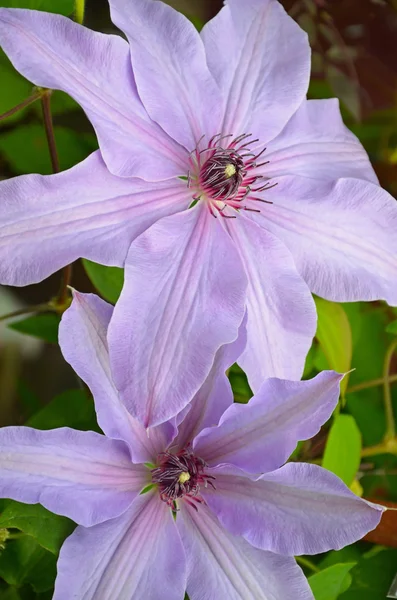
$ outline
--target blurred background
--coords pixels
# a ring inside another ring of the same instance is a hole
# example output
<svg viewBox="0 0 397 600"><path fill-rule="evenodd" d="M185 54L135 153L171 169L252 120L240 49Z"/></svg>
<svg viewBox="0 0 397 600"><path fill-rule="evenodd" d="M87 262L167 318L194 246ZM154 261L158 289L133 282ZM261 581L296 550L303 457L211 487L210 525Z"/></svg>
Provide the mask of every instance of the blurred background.
<svg viewBox="0 0 397 600"><path fill-rule="evenodd" d="M359 137L366 149L383 187L397 198L397 0L281 0L284 7L308 33L313 52L309 98L339 97L346 125ZM319 329L306 365L305 377L310 377L323 368L354 369L346 386L340 413L347 418L335 438L340 462L332 470L339 471L352 455L358 455L357 463L344 478L359 494L397 503L397 445L388 452L361 451L361 447L372 448L382 443L389 424L384 406L385 382L389 386L394 410L397 415L397 359L393 346L397 338L397 311L379 302L362 304L336 305L318 301ZM69 391L82 386L62 357L56 343L59 318L54 314L43 314L38 327L36 316L9 326L10 321L0 321L0 426L27 423L40 427L40 414L47 409L45 427L67 424L84 428L94 419L91 404L79 403L83 410L76 425L76 398L67 395ZM0 180L30 172L50 174L52 169L39 102L0 122ZM53 92L52 109L61 170L74 166L98 147L90 124L77 104L61 92ZM372 557L372 570L378 579L366 589L356 582L366 577L365 568L355 577L353 588L339 597L348 600L382 600L397 569L397 550L389 550L387 556L380 551ZM62 279L59 272L40 284L23 288L0 288L0 316L47 301L57 294ZM17 73L0 49L0 116L29 96L33 86ZM188 16L199 30L221 7L222 0L167 0L170 4ZM85 22L88 27L104 32L116 31L110 21L107 0L87 0ZM320 462L330 438L328 426L315 440L299 446L296 456L301 459ZM397 519L390 518L371 540L382 546L397 548ZM72 285L81 291L95 291L92 279L80 261L73 266ZM237 401L246 402L251 395L244 374L234 366L230 374ZM73 11L73 0L53 0L54 13L59 2L67 15ZM345 560L358 560L364 551L358 546L345 552ZM30 6L30 0L0 0L0 6ZM40 0L47 11L48 0Z"/></svg>

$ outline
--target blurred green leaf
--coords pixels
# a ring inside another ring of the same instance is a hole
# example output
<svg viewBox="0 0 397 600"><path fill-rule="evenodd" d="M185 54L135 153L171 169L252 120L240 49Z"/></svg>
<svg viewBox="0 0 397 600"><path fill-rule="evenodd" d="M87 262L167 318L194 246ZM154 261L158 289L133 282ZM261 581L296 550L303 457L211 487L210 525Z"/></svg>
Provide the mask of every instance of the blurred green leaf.
<svg viewBox="0 0 397 600"><path fill-rule="evenodd" d="M96 419L94 404L83 389L69 390L57 396L48 404L38 412L31 417L26 423L28 426L44 430L67 426L75 429L86 430L98 430Z"/></svg>
<svg viewBox="0 0 397 600"><path fill-rule="evenodd" d="M4 579L8 584L18 586L27 583L31 584L34 590L38 592L42 592L51 589L54 583L56 572L56 557L52 554L43 548L30 536L24 536L14 540L9 540L5 549L0 556L0 577Z"/></svg>
<svg viewBox="0 0 397 600"><path fill-rule="evenodd" d="M14 8L24 8L56 13L68 16L73 13L74 5L73 0L1 0L1 7Z"/></svg>
<svg viewBox="0 0 397 600"><path fill-rule="evenodd" d="M339 597L339 600L385 600L390 587L397 570L397 550L385 550L380 552L375 556L369 558L363 557L352 570L351 574L353 581L351 587Z"/></svg>
<svg viewBox="0 0 397 600"><path fill-rule="evenodd" d="M0 106L0 115L10 110L28 98L33 93L33 84L29 82L18 73L15 70L2 50L0 48L0 79L1 83ZM16 120L22 116L26 109L6 119L4 123L8 124L14 120Z"/></svg>
<svg viewBox="0 0 397 600"><path fill-rule="evenodd" d="M349 573L356 563L350 563L335 564L309 577L308 580L316 600L337 600L341 592L346 591L350 585L352 580Z"/></svg>
<svg viewBox="0 0 397 600"><path fill-rule="evenodd" d="M58 329L60 321L60 317L52 312L47 314L41 314L29 317L23 320L9 324L9 328L28 335L39 338L50 343L58 343Z"/></svg>
<svg viewBox="0 0 397 600"><path fill-rule="evenodd" d="M43 124L23 124L12 130L3 132L0 138L0 150L16 173L28 173L33 172L41 174L52 174L52 169L45 132ZM54 131L60 162L61 170L66 170L85 159L96 147L95 135L87 134L83 135L66 128L55 126Z"/></svg>
<svg viewBox="0 0 397 600"><path fill-rule="evenodd" d="M39 545L53 554L57 555L64 540L72 532L75 527L74 523L65 517L61 517L50 512L39 504L29 505L9 500L6 505L0 516L0 528L15 528L34 538ZM6 547L12 542L6 541Z"/></svg>
<svg viewBox="0 0 397 600"><path fill-rule="evenodd" d="M316 337L327 358L330 368L340 372L345 372L349 371L351 367L352 351L352 336L349 321L343 307L339 304L335 303L316 297L315 299L318 316L318 321ZM346 375L341 384L341 392L343 397L347 388L348 378Z"/></svg>
<svg viewBox="0 0 397 600"><path fill-rule="evenodd" d="M237 364L234 364L230 369L228 375L229 379L232 389L234 397L234 401L240 403L247 403L252 396L253 395L248 382L247 376Z"/></svg>
<svg viewBox="0 0 397 600"><path fill-rule="evenodd" d="M339 414L334 420L329 433L324 453L322 466L337 475L349 486L353 481L360 465L361 455L361 434L354 419L351 415L343 414Z"/></svg>
<svg viewBox="0 0 397 600"><path fill-rule="evenodd" d="M396 335L397 335L397 320L396 320L392 322L386 327L386 332Z"/></svg>
<svg viewBox="0 0 397 600"><path fill-rule="evenodd" d="M124 281L124 273L123 269L115 267L107 267L93 262L83 258L83 264L88 275L92 283L104 299L114 304L116 303L120 295Z"/></svg>

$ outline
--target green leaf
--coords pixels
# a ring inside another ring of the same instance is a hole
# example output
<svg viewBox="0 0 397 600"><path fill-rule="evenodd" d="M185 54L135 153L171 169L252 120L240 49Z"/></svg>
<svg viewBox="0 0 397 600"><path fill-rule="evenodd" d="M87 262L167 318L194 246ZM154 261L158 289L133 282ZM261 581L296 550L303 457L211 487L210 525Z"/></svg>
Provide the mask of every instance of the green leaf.
<svg viewBox="0 0 397 600"><path fill-rule="evenodd" d="M339 304L335 303L316 297L315 299L318 316L318 321L316 337L325 354L330 368L340 372L346 372L350 370L352 357L352 335L349 321L343 307ZM341 391L343 397L348 383L348 378L346 375L341 384Z"/></svg>
<svg viewBox="0 0 397 600"><path fill-rule="evenodd" d="M73 0L2 0L1 5L2 7L13 8L24 8L56 13L68 16L73 13L74 5Z"/></svg>
<svg viewBox="0 0 397 600"><path fill-rule="evenodd" d="M47 314L41 314L29 317L23 320L9 324L9 328L17 331L21 333L36 337L50 343L58 343L58 329L60 321L60 317L54 313L49 313Z"/></svg>
<svg viewBox="0 0 397 600"><path fill-rule="evenodd" d="M83 264L88 275L92 283L104 299L115 304L119 298L124 282L124 270L116 267L107 267L90 261L86 259L83 259Z"/></svg>
<svg viewBox="0 0 397 600"><path fill-rule="evenodd" d="M396 335L397 335L397 320L396 320L392 322L386 327L386 332Z"/></svg>
<svg viewBox="0 0 397 600"><path fill-rule="evenodd" d="M17 174L31 172L39 173L44 175L53 173L44 126L40 124L32 123L23 125L9 131L3 131L0 140L0 151ZM85 159L97 146L95 137L90 134L83 135L67 128L55 126L54 131L60 162L61 170L66 170Z"/></svg>
<svg viewBox="0 0 397 600"><path fill-rule="evenodd" d="M337 600L340 593L346 590L351 583L351 577L349 573L356 563L339 563L331 566L309 577L308 580L316 600Z"/></svg>
<svg viewBox="0 0 397 600"><path fill-rule="evenodd" d="M50 512L42 506L38 504L32 505L24 504L9 500L6 505L0 516L0 528L15 528L34 538L39 545L50 552L56 555L66 537L72 532L75 527L74 523L65 517L61 517ZM6 548L11 542L7 540Z"/></svg>
<svg viewBox="0 0 397 600"><path fill-rule="evenodd" d="M38 592L43 592L52 588L56 574L56 557L42 548L31 536L22 536L21 538L13 540L9 540L5 549L0 556L0 577L5 580L8 584L20 586L26 583L31 584L34 590Z"/></svg>
<svg viewBox="0 0 397 600"><path fill-rule="evenodd" d="M322 466L337 475L349 486L353 481L360 465L361 453L361 434L354 419L351 415L343 414L339 414L334 420L328 436L323 459Z"/></svg>
<svg viewBox="0 0 397 600"><path fill-rule="evenodd" d="M0 50L0 79L1 83L0 106L0 115L10 110L28 98L33 93L33 85L24 78L15 70L2 50ZM8 118L4 123L9 124L14 120L18 119L25 113L26 109L23 110Z"/></svg>
<svg viewBox="0 0 397 600"><path fill-rule="evenodd" d="M57 396L48 404L28 420L25 424L31 427L44 430L67 426L75 429L86 430L94 430L98 431L96 420L95 410L93 401L87 395L84 389L79 390L69 390Z"/></svg>
<svg viewBox="0 0 397 600"><path fill-rule="evenodd" d="M390 587L397 570L397 550L385 550L380 552L375 556L369 558L363 557L352 570L351 574L353 581L351 587L344 593L340 596L338 600L385 600Z"/></svg>

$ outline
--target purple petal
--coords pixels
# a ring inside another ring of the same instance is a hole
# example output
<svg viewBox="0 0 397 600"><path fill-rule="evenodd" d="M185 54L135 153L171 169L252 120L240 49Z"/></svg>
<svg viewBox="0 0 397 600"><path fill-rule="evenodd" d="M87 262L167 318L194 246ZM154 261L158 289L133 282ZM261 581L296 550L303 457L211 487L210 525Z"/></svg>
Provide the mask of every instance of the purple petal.
<svg viewBox="0 0 397 600"><path fill-rule="evenodd" d="M189 406L189 410L179 426L178 435L172 445L181 448L186 447L202 429L217 425L222 415L233 403L233 394L230 383L225 371L233 365L244 350L246 343L246 317L239 328L239 335L236 341L221 347L217 352L210 372L203 385L197 393Z"/></svg>
<svg viewBox="0 0 397 600"><path fill-rule="evenodd" d="M36 85L65 91L81 104L95 128L106 164L114 174L126 176L136 175L151 180L159 180L178 175L186 175L187 156L185 151L149 118L138 96L131 67L128 44L119 36L101 34L83 27L64 17L38 11L0 8L0 44L18 71Z"/></svg>
<svg viewBox="0 0 397 600"><path fill-rule="evenodd" d="M85 526L91 526L122 514L140 491L150 481L149 472L143 465L132 465L126 445L121 442L115 441L93 432L82 432L67 428L45 431L41 431L25 427L7 427L0 429L0 496L31 504L39 503L54 513L64 515Z"/></svg>
<svg viewBox="0 0 397 600"><path fill-rule="evenodd" d="M72 598L88 600L129 600L133 599L158 600L183 600L186 583L184 550L170 510L165 503L161 502L157 494L148 493L138 497L127 512L118 518L87 529L80 527L66 540L61 550L58 565L58 573L53 600L68 600Z"/></svg>
<svg viewBox="0 0 397 600"><path fill-rule="evenodd" d="M303 101L303 103L279 135L267 145L265 159L269 160L269 164L264 166L261 171L267 177L273 178L285 175L296 175L318 179L336 179L342 177L356 177L377 183L378 181L367 155L359 140L347 129L342 120L337 99Z"/></svg>
<svg viewBox="0 0 397 600"><path fill-rule="evenodd" d="M298 270L314 293L333 301L340 302L383 299L393 305L397 305L397 204L394 198L378 186L358 179L340 179L332 185L308 179L287 177L279 179L279 184L273 191L274 205L268 205L263 213L255 216L255 220L278 236L288 247L293 255Z"/></svg>
<svg viewBox="0 0 397 600"><path fill-rule="evenodd" d="M176 519L177 527L180 532L186 553L188 573L187 591L191 600L306 600L314 600L307 581L293 558L280 556L254 548L242 538L234 536L224 529L216 518L206 506L200 506L198 513L184 503Z"/></svg>
<svg viewBox="0 0 397 600"><path fill-rule="evenodd" d="M276 379L270 379L264 382L258 393L246 405L234 404L228 408L221 419L218 427L203 430L196 439L194 445L195 452L210 465L218 465L222 463L230 463L252 473L272 471L284 464L295 448L298 441L309 439L318 433L322 424L328 420L337 404L340 390L340 382L343 376L331 371L325 371L308 381L295 382Z"/></svg>
<svg viewBox="0 0 397 600"><path fill-rule="evenodd" d="M199 139L205 134L210 137L220 131L222 101L219 90L207 66L205 53L201 38L192 23L180 13L164 3L150 0L110 0L112 20L127 36L129 42L133 68L139 94L146 109L153 120L159 123L170 136L185 146L190 153L195 148Z"/></svg>
<svg viewBox="0 0 397 600"><path fill-rule="evenodd" d="M202 35L206 49L209 67L226 98L223 133L238 135L250 132L264 144L276 136L298 108L306 96L310 73L310 50L306 34L287 14L279 2L272 0L228 0L227 5L217 16L204 27Z"/></svg>
<svg viewBox="0 0 397 600"><path fill-rule="evenodd" d="M273 235L240 214L238 218L230 222L228 229L238 249L248 277L247 306L248 319L247 332L248 339L246 349L239 361L247 376L252 389L256 392L267 377L279 377L289 379L300 379L303 371L306 356L316 330L316 312L314 303L309 289L297 271L292 257L287 248Z"/></svg>
<svg viewBox="0 0 397 600"><path fill-rule="evenodd" d="M148 462L155 461L159 453L165 450L173 438L176 432L174 427L167 423L150 430L150 436L140 423L130 415L120 400L111 376L107 338L107 333L109 322L113 313L113 307L95 295L74 292L74 298L71 306L63 315L59 330L59 338L61 349L65 358L72 366L77 373L90 388L94 397L98 421L99 425L108 437L123 440L128 444L133 462Z"/></svg>
<svg viewBox="0 0 397 600"><path fill-rule="evenodd" d="M208 470L215 477L216 492L212 488L202 489L202 495L208 505L216 514L223 525L234 535L241 535L256 547L285 555L316 554L333 549L337 550L360 539L379 524L383 511L382 507L369 503L354 495L337 476L315 465L302 463L289 463L280 469L262 476L256 480L237 468L225 465Z"/></svg>
<svg viewBox="0 0 397 600"><path fill-rule="evenodd" d="M189 403L209 374L217 350L223 345L237 339L239 325L244 317L246 280L237 252L219 220L212 217L205 204L200 203L188 211L162 219L132 243L126 264L124 288L116 307L109 331L110 352L113 376L127 409L146 427L154 426L173 417Z"/></svg>
<svg viewBox="0 0 397 600"><path fill-rule="evenodd" d="M102 160L100 153L96 152L83 162L70 170L53 176L27 175L0 182L0 282L9 285L25 285L38 282L64 266L81 257L85 257L102 264L123 266L131 241L159 218L187 208L190 201L186 192L186 183L176 180L149 184L137 179L124 179L111 175Z"/></svg>

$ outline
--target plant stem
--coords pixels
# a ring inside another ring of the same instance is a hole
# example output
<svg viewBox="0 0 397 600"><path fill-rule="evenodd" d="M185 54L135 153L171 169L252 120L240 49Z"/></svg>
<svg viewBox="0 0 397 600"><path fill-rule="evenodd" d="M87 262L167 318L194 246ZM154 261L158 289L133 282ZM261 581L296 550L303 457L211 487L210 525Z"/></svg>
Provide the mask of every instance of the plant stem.
<svg viewBox="0 0 397 600"><path fill-rule="evenodd" d="M80 24L83 24L85 11L85 0L75 0L75 21Z"/></svg>
<svg viewBox="0 0 397 600"><path fill-rule="evenodd" d="M379 386L384 385L384 377L372 380L371 380L357 384L352 386L347 389L346 393L351 393L360 391L366 389ZM396 382L397 382L397 374L394 374L390 376L389 375L388 380L390 384Z"/></svg>
<svg viewBox="0 0 397 600"><path fill-rule="evenodd" d="M38 305L32 306L21 309L5 315L0 316L0 322L19 316L36 312L46 312L54 309L48 304L40 304Z"/></svg>
<svg viewBox="0 0 397 600"><path fill-rule="evenodd" d="M16 106L8 111L0 115L0 121L1 121L15 114L19 111L33 103L40 98L42 94L38 91L37 91L32 94L32 95Z"/></svg>
<svg viewBox="0 0 397 600"><path fill-rule="evenodd" d="M384 381L383 385L384 393L384 399L387 427L384 440L394 440L396 433L391 393L390 378L390 371L393 355L397 348L397 338L389 346L385 356L383 374Z"/></svg>
<svg viewBox="0 0 397 600"><path fill-rule="evenodd" d="M51 91L47 89L41 96L42 108L45 128L53 172L57 174L60 170L59 162L54 133L53 123L51 111Z"/></svg>
<svg viewBox="0 0 397 600"><path fill-rule="evenodd" d="M311 561L308 559L302 556L296 556L295 558L298 564L307 568L316 573L320 572L320 568Z"/></svg>
<svg viewBox="0 0 397 600"><path fill-rule="evenodd" d="M52 166L53 172L57 174L60 170L59 160L57 150L52 117L51 110L51 90L48 90L43 93L41 98L42 102L43 115L46 134ZM62 307L65 305L67 294L68 285L70 284L72 273L72 265L67 265L62 272L62 277L60 289L57 297L56 304ZM83 9L84 7L84 1L83 3Z"/></svg>

